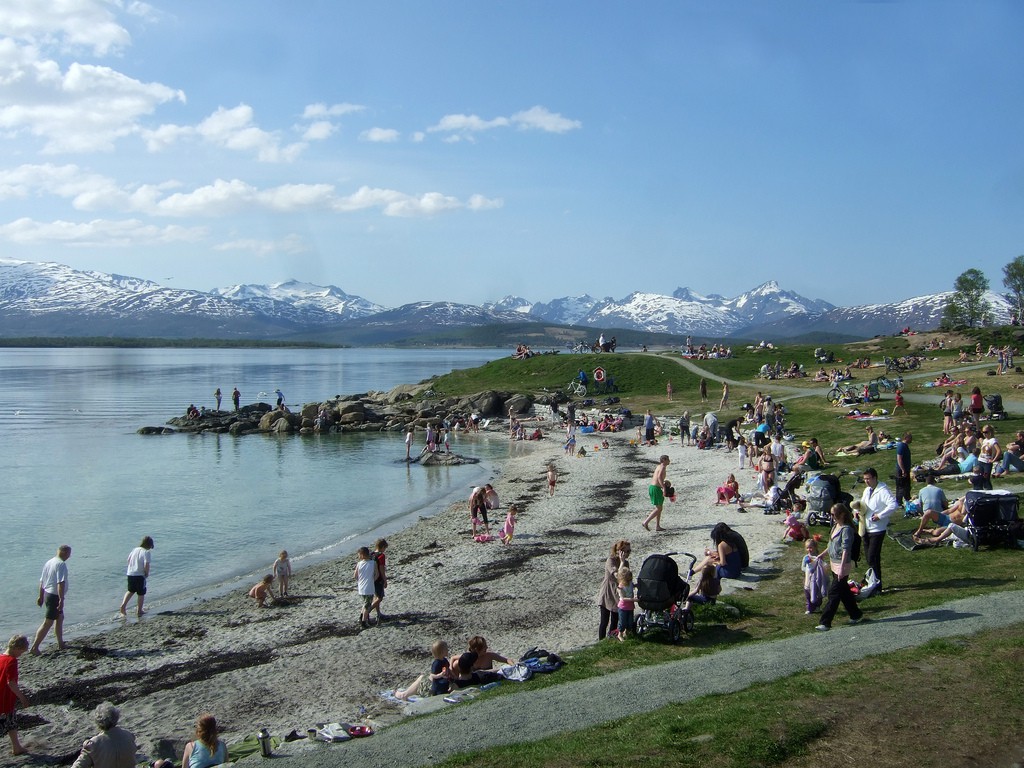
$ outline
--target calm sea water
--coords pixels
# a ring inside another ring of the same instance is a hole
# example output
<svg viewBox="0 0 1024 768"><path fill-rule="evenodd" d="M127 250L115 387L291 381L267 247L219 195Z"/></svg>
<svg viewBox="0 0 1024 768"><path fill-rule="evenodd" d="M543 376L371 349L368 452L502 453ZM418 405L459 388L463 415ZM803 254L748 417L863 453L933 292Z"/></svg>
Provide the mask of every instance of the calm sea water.
<svg viewBox="0 0 1024 768"><path fill-rule="evenodd" d="M219 386L229 408L231 388L238 386L244 404L260 400L273 403L273 391L280 386L291 405L323 400L337 395L387 389L459 368L473 367L506 354L507 350L204 350L26 349L0 351L0 375L4 396L0 474L3 478L3 581L0 590L0 637L33 633L43 613L35 604L41 567L62 542L73 546L66 620L70 635L104 627L110 622L123 595L125 558L146 534L156 539L147 608L157 611L200 595L222 592L267 569L281 549L289 550L294 568L349 551L383 532L406 525L418 514L435 512L489 474L489 461L509 455L508 440L459 434L452 450L485 460L479 465L435 469L405 465L403 435L244 436L216 435L139 436L136 429L182 414L189 403L214 407L213 391Z"/></svg>

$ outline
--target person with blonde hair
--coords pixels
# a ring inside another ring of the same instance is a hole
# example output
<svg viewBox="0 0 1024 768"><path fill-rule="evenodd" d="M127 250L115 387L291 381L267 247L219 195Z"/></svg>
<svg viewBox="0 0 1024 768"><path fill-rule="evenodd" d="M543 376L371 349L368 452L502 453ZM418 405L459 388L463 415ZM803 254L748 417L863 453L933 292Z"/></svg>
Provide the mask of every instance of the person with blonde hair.
<svg viewBox="0 0 1024 768"><path fill-rule="evenodd" d="M18 738L18 722L16 714L16 707L19 702L26 709L29 705L29 701L18 685L18 658L30 648L27 636L15 635L8 641L6 653L0 655L0 736L6 733L12 742L12 755L21 755L26 753Z"/></svg>
<svg viewBox="0 0 1024 768"><path fill-rule="evenodd" d="M218 728L216 718L211 713L204 713L197 718L195 733L195 740L187 743L184 750L182 761L182 768L209 768L227 761L227 748L225 742L218 737Z"/></svg>

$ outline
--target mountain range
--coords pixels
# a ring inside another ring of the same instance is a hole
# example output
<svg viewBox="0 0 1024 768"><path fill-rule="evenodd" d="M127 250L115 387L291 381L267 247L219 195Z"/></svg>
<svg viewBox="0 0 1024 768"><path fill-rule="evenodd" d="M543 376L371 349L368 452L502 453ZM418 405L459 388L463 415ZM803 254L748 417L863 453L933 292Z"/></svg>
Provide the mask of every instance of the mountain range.
<svg viewBox="0 0 1024 768"><path fill-rule="evenodd" d="M596 329L629 331L632 338L644 333L714 339L813 338L842 340L894 333L905 327L928 330L937 327L951 292L915 297L893 303L840 307L782 289L772 280L732 298L700 294L681 286L669 296L635 291L623 298L561 297L542 304L513 296L479 306L449 302L417 302L390 309L335 287L292 281L267 285L243 284L206 291L169 288L141 278L77 270L58 264L0 259L0 336L94 336L243 339L298 339L361 344L409 342L420 337L427 343L457 343L460 329L494 330L493 339L504 341L502 329L525 338L543 339L534 346L551 343L549 339L594 336ZM987 297L999 322L1007 322L1011 310L1006 298L991 291ZM566 326L576 327L576 333L566 333Z"/></svg>

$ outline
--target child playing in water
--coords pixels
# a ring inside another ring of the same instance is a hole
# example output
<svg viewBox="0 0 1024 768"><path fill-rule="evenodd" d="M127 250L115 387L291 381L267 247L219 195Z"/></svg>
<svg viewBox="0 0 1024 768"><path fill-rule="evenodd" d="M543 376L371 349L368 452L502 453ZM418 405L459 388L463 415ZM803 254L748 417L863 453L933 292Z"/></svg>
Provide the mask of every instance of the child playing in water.
<svg viewBox="0 0 1024 768"><path fill-rule="evenodd" d="M278 559L273 562L272 571L278 581L279 591L279 597L286 597L288 593L288 585L291 574L291 565L287 550L282 550L279 555Z"/></svg>
<svg viewBox="0 0 1024 768"><path fill-rule="evenodd" d="M825 565L818 554L817 543L813 538L806 541L805 548L805 554L801 567L804 573L804 592L806 609L804 615L809 615L818 610L828 589L828 582Z"/></svg>
<svg viewBox="0 0 1024 768"><path fill-rule="evenodd" d="M516 504L511 504L505 522L500 531L500 538L503 544L509 544L513 538L514 530L517 520L518 508Z"/></svg>
<svg viewBox="0 0 1024 768"><path fill-rule="evenodd" d="M550 498L554 495L557 478L557 471L553 463L549 463L547 467L547 473L546 473ZM607 448L607 441L605 445Z"/></svg>
<svg viewBox="0 0 1024 768"><path fill-rule="evenodd" d="M364 546L359 548L357 555L358 559L355 567L354 576L357 582L357 590L362 607L360 615L360 626L364 629L369 628L369 613L375 598L374 582L378 579L378 572L377 561L371 556L370 549Z"/></svg>
<svg viewBox="0 0 1024 768"><path fill-rule="evenodd" d="M273 596L271 590L271 585L274 578L273 574L266 574L261 581L252 587L249 592L248 596L257 600L257 606L261 608L265 607L268 598L273 602Z"/></svg>
<svg viewBox="0 0 1024 768"><path fill-rule="evenodd" d="M635 596L632 571L628 568L624 567L619 569L617 576L618 588L618 612L619 616L618 629L618 640L624 641L629 631L633 630L633 624L635 601Z"/></svg>

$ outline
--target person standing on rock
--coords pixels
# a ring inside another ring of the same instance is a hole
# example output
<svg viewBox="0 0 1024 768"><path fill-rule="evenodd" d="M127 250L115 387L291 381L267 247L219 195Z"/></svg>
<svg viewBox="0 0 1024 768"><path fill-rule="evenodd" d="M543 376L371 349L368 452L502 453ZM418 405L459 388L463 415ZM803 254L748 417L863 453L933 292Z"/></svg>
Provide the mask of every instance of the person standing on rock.
<svg viewBox="0 0 1024 768"><path fill-rule="evenodd" d="M662 531L666 530L661 526L661 516L665 498L666 474L670 459L668 455L661 455L658 465L653 474L649 490L650 501L654 508L642 524L645 529L649 531L649 524L653 521L656 526L655 531Z"/></svg>
<svg viewBox="0 0 1024 768"><path fill-rule="evenodd" d="M240 394L239 390L235 387L232 394L232 399L235 413L240 410Z"/></svg>
<svg viewBox="0 0 1024 768"><path fill-rule="evenodd" d="M413 442L414 434L414 427L410 426L408 430L405 438L406 454L406 462L411 461L411 450Z"/></svg>
<svg viewBox="0 0 1024 768"><path fill-rule="evenodd" d="M137 595L137 614L140 618L145 612L143 608L144 601L147 590L146 582L149 577L151 556L150 550L154 548L153 539L149 536L145 536L138 547L134 548L129 554L127 562L127 591L124 596L119 612L121 616L125 616L128 603L133 595Z"/></svg>
<svg viewBox="0 0 1024 768"><path fill-rule="evenodd" d="M285 403L285 397L281 389L279 388L274 391L277 397L276 403L279 410Z"/></svg>
<svg viewBox="0 0 1024 768"><path fill-rule="evenodd" d="M221 410L222 394L221 390L219 387L215 390L214 394L216 402L216 410L219 411Z"/></svg>
<svg viewBox="0 0 1024 768"><path fill-rule="evenodd" d="M59 651L66 648L63 638L64 605L69 579L68 568L66 562L71 556L71 546L64 544L59 547L56 556L47 561L43 568L41 577L37 604L46 609L45 618L37 631L30 653L34 655L40 655L39 647L47 635L51 627L55 627L55 632Z"/></svg>

